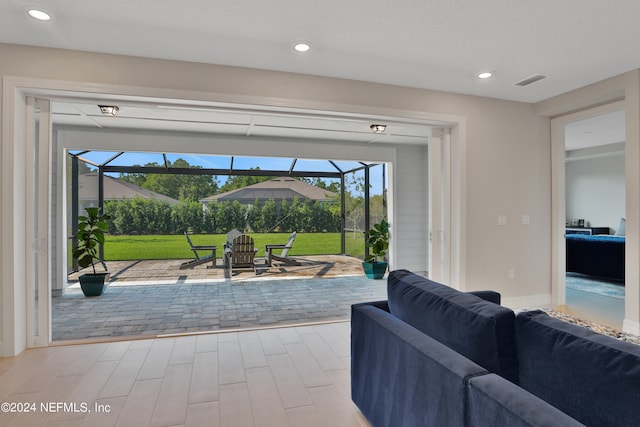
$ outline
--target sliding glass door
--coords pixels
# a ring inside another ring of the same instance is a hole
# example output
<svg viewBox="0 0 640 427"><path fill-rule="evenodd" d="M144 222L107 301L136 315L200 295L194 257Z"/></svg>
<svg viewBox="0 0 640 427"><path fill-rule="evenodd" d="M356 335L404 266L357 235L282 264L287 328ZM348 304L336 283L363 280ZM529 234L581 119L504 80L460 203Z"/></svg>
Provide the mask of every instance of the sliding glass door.
<svg viewBox="0 0 640 427"><path fill-rule="evenodd" d="M451 143L450 130L446 128L434 129L428 145L429 171L429 185L428 189L429 195L429 212L428 216L429 226L429 254L428 271L430 279L442 283L449 284L451 279L451 217Z"/></svg>
<svg viewBox="0 0 640 427"><path fill-rule="evenodd" d="M26 264L27 328L27 345L31 347L48 345L50 341L50 291L52 260L50 224L51 212L51 181L50 176L51 154L51 126L49 101L27 97L26 114L26 153L24 174L27 206L26 231Z"/></svg>

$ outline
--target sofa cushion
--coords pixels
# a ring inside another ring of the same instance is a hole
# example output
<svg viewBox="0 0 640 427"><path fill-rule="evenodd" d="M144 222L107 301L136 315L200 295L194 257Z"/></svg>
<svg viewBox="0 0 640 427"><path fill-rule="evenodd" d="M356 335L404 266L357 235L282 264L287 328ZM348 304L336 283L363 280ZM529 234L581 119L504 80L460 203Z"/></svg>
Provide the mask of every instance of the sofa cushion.
<svg viewBox="0 0 640 427"><path fill-rule="evenodd" d="M351 328L351 387L352 399L372 425L379 427L397 427L432 426L463 427L465 423L466 390L469 378L488 373L486 370L439 342L433 339L387 312L384 302L376 302L352 305Z"/></svg>
<svg viewBox="0 0 640 427"><path fill-rule="evenodd" d="M517 314L516 320L516 338L520 370L520 386L541 398L584 424L592 426L619 425L638 425L640 415L638 395L640 391L640 347L599 334L582 327L553 318L540 310Z"/></svg>
<svg viewBox="0 0 640 427"><path fill-rule="evenodd" d="M495 374L488 374L470 378L468 392L468 413L465 427L493 427L498 426L521 427L578 427L584 425L543 400L514 384Z"/></svg>
<svg viewBox="0 0 640 427"><path fill-rule="evenodd" d="M451 288L424 278L405 270L397 270L390 273L388 279L388 302L391 313L395 316L468 358L488 370L498 374L513 382L517 382L518 371L514 332L514 315L513 311L482 299L474 295L463 293Z"/></svg>

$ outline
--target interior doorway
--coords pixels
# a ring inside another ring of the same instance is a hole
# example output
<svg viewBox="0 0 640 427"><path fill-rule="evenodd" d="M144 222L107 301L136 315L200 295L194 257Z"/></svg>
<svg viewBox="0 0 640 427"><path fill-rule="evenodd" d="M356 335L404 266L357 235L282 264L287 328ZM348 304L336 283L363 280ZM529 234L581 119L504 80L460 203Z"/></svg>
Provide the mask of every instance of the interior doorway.
<svg viewBox="0 0 640 427"><path fill-rule="evenodd" d="M617 102L552 120L553 136L552 140L553 148L554 215L553 240L555 250L553 276L554 304L563 305L575 313L621 330L624 318L625 222L626 203L625 184L625 115L623 102Z"/></svg>

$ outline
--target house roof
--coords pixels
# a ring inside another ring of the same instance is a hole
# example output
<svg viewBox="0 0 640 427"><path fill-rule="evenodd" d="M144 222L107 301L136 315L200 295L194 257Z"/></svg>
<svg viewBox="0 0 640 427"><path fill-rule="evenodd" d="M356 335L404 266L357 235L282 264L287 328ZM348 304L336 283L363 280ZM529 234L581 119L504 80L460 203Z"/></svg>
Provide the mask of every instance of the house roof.
<svg viewBox="0 0 640 427"><path fill-rule="evenodd" d="M167 196L135 185L119 179L104 175L104 200L119 200L139 198L148 199L153 199L166 202L172 204L178 203L180 201ZM79 191L79 198L82 200L96 200L98 197L98 176L97 171L85 174L79 175L78 179Z"/></svg>
<svg viewBox="0 0 640 427"><path fill-rule="evenodd" d="M262 182L238 189L215 195L200 200L204 203L214 201L218 202L225 201L238 201L243 204L253 204L255 200L264 201L272 199L276 201L287 200L292 202L295 198L302 199L309 199L319 201L329 201L335 199L336 193L309 184L297 179L286 177L281 177Z"/></svg>

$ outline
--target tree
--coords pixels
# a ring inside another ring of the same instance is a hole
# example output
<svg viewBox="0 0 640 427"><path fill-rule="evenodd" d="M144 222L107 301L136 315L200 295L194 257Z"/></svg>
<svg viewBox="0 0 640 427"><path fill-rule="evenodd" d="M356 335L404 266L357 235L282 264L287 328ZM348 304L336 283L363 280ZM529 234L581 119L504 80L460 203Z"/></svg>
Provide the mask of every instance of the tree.
<svg viewBox="0 0 640 427"><path fill-rule="evenodd" d="M243 206L237 200L232 202L227 201L216 203L217 207L217 221L219 225L219 232L226 233L232 229L245 230L247 223L247 207Z"/></svg>
<svg viewBox="0 0 640 427"><path fill-rule="evenodd" d="M207 203L207 209L204 213L203 218L203 224L204 232L216 234L221 233L221 225L219 219L219 207L218 203Z"/></svg>
<svg viewBox="0 0 640 427"><path fill-rule="evenodd" d="M217 177L209 175L197 175L155 174L133 173L122 173L119 178L144 188L167 196L182 201L194 202L216 193L218 189ZM201 166L192 166L185 159L179 158L174 162L168 162L168 168L190 168L201 169ZM144 164L145 167L157 167L162 166L155 162Z"/></svg>
<svg viewBox="0 0 640 427"><path fill-rule="evenodd" d="M147 174L141 173L125 173L121 172L118 179L122 180L140 187L143 187L145 182L147 178ZM136 167L140 167L140 165L133 165ZM148 167L151 164L147 164Z"/></svg>
<svg viewBox="0 0 640 427"><path fill-rule="evenodd" d="M336 193L340 191L340 181L332 181L329 183L318 177L309 178L301 178L302 181L320 188Z"/></svg>
<svg viewBox="0 0 640 427"><path fill-rule="evenodd" d="M278 220L278 215L276 203L272 198L264 203L262 210L262 217L263 231L266 232L270 230L277 224Z"/></svg>
<svg viewBox="0 0 640 427"><path fill-rule="evenodd" d="M309 218L304 209L304 204L299 198L295 197L293 202L290 207L289 211L288 224L289 224L286 231L295 231L297 228L297 231L307 231L308 227L308 222Z"/></svg>
<svg viewBox="0 0 640 427"><path fill-rule="evenodd" d="M278 225L276 229L281 231L290 232L294 231L296 226L295 222L295 218L292 218L293 214L287 200L283 199L280 205L280 209L278 213Z"/></svg>
<svg viewBox="0 0 640 427"><path fill-rule="evenodd" d="M187 229L191 229L196 232L201 232L203 224L203 214L202 205L197 202L185 202L187 201L174 205L172 208L171 214L173 227L173 232L177 234L187 231Z"/></svg>
<svg viewBox="0 0 640 427"><path fill-rule="evenodd" d="M365 191L364 176L353 174L347 175L345 194L345 227L351 231L353 231L355 236L356 231L364 231L365 217L365 204L364 193ZM370 199L370 208L371 206L371 197Z"/></svg>
<svg viewBox="0 0 640 427"><path fill-rule="evenodd" d="M248 227L253 231L264 231L264 225L262 219L262 208L260 203L258 199L256 199L253 205L249 209L247 215L247 219Z"/></svg>

